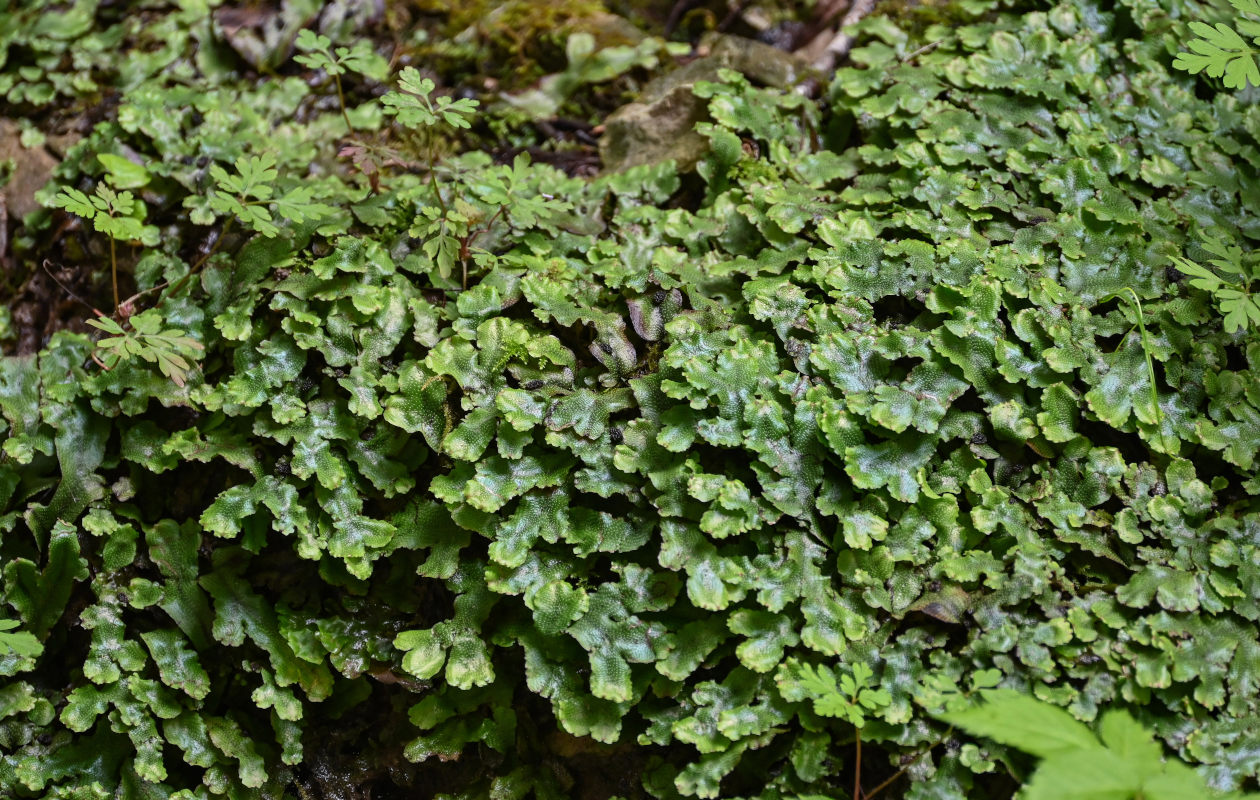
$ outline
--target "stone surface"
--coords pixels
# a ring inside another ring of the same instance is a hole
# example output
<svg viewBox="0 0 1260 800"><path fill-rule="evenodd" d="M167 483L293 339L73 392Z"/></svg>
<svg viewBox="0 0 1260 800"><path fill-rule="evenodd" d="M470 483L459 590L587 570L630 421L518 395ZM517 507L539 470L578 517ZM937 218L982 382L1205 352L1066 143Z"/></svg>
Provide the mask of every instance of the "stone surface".
<svg viewBox="0 0 1260 800"><path fill-rule="evenodd" d="M27 214L40 208L34 194L46 184L58 162L44 147L26 148L20 143L21 127L11 120L0 118L0 165L7 161L12 163L13 169L8 181L0 189L9 218L19 220Z"/></svg>
<svg viewBox="0 0 1260 800"><path fill-rule="evenodd" d="M708 151L708 140L694 130L696 123L707 119L706 101L693 95L692 89L698 81L717 81L720 69L727 68L737 70L762 85L784 88L792 86L813 74L808 64L792 55L768 45L735 36L713 35L702 41L701 50L706 54L648 84L637 101L619 108L605 122L605 131L600 141L600 153L606 170L619 171L635 166L674 159L683 170L692 168Z"/></svg>

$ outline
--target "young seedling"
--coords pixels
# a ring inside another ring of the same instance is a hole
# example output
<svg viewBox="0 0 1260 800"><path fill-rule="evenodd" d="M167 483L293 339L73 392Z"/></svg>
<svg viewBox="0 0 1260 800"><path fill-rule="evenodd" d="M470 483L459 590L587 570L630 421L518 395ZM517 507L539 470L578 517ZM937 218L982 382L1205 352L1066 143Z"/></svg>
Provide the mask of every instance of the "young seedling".
<svg viewBox="0 0 1260 800"><path fill-rule="evenodd" d="M478 106L477 101L468 98L454 99L441 95L434 101L430 97L436 87L431 79L423 78L414 67L406 67L399 73L398 90L387 93L381 100L387 107L387 113L393 113L402 126L412 129L435 126L439 121L456 128L471 128L469 118L475 113Z"/></svg>
<svg viewBox="0 0 1260 800"><path fill-rule="evenodd" d="M280 218L299 223L328 215L335 211L331 207L313 200L313 190L310 186L300 185L282 194L278 193L274 184L278 177L277 162L274 155L266 153L258 156L240 156L234 163L236 174L230 174L218 163L210 167L210 174L217 184L210 196L210 207L214 210L240 220L250 228L268 238L276 237L280 231L272 215L272 208Z"/></svg>
<svg viewBox="0 0 1260 800"><path fill-rule="evenodd" d="M1213 297L1219 310L1224 316L1224 329L1229 333L1260 327L1260 298L1257 294L1255 284L1260 281L1260 269L1254 263L1245 261L1242 247L1228 245L1220 238L1209 238L1203 244L1203 249L1215 257L1207 261L1222 274L1182 257L1173 257L1173 262L1178 270L1190 277L1190 285L1210 293Z"/></svg>
<svg viewBox="0 0 1260 800"><path fill-rule="evenodd" d="M130 191L117 191L104 182L97 184L94 194L90 196L79 190L64 187L54 200L54 204L70 213L91 221L95 230L109 236L111 274L114 304L116 313L121 305L119 290L116 248L116 240L137 241L147 244L156 244L157 228L143 225L142 216L137 216L138 204Z"/></svg>
<svg viewBox="0 0 1260 800"><path fill-rule="evenodd" d="M149 363L156 363L162 373L178 386L184 387L191 365L187 359L194 359L203 346L180 329L162 327L163 320L156 310L151 309L129 318L129 331L112 318L105 316L90 320L86 323L110 335L97 341L97 349L104 352L104 358L93 356L102 367L108 371L121 362L137 357Z"/></svg>
<svg viewBox="0 0 1260 800"><path fill-rule="evenodd" d="M1188 51L1181 51L1173 62L1173 66L1193 74L1204 72L1211 77L1222 79L1226 89L1244 89L1247 85L1260 86L1260 66L1256 62L1260 40L1260 22L1256 21L1260 14L1260 0L1229 0L1236 14L1232 26L1222 23L1213 25L1200 21L1190 21L1189 28L1196 36L1187 43Z"/></svg>
<svg viewBox="0 0 1260 800"><path fill-rule="evenodd" d="M858 663L853 666L851 675L841 675L838 680L836 674L830 668L801 665L800 687L812 694L814 710L819 715L842 718L855 727L855 772L853 798L857 800L862 794L861 787L862 729L866 721L866 714L887 707L891 701L891 695L885 690L872 687L869 682L875 673L866 663Z"/></svg>
<svg viewBox="0 0 1260 800"><path fill-rule="evenodd" d="M321 69L334 79L342 116L349 134L354 129L348 111L341 76L349 72L354 72L379 81L384 79L387 68L386 61L373 52L369 40L360 40L351 48L341 47L333 48L331 39L304 28L297 37L296 46L306 54L294 57L298 63L313 69Z"/></svg>

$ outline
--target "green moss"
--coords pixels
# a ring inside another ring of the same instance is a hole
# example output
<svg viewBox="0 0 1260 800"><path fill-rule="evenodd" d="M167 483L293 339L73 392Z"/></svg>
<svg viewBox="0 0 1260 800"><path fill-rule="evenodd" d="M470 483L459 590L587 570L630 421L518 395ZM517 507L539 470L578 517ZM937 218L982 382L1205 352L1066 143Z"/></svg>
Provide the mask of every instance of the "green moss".
<svg viewBox="0 0 1260 800"><path fill-rule="evenodd" d="M545 74L563 69L564 44L569 33L588 28L590 19L606 12L601 0L477 0L451 3L436 0L420 4L421 11L444 16L443 30L446 37L455 37L464 45L476 45L463 53L479 68L509 88L525 85ZM452 52L447 48L439 47L439 51Z"/></svg>
<svg viewBox="0 0 1260 800"><path fill-rule="evenodd" d="M117 263L140 290L134 326L183 332L205 348L181 387L138 352L103 371L91 336L62 330L33 357L0 360L0 592L23 648L0 656L0 795L18 797L280 798L298 791L442 792L467 797L633 796L783 798L852 796L859 725L867 787L915 758L907 798L1009 799L1013 755L998 743L942 748L940 713L995 687L1030 694L1085 722L1123 707L1216 786L1238 788L1256 780L1260 526L1260 345L1253 331L1227 331L1209 296L1166 267L1210 231L1227 248L1259 238L1260 111L1231 96L1201 98L1191 78L1169 72L1168 17L1146 4L1067 2L977 10L969 25L931 25L917 38L886 17L870 16L823 99L754 85L733 71L695 87L708 104L710 151L690 177L666 163L585 179L528 160L468 152L418 160L397 145L409 127L446 138L489 113L443 93L410 67L382 87L340 55L366 99L345 109L303 74L244 85L199 60L201 28L170 40L181 69L131 78L116 110L71 151L46 195L85 217L105 173L141 180L121 159L144 161L146 221L162 234ZM54 253L73 220L56 212L20 234L19 260ZM79 224L85 254L107 252L107 242ZM105 281L110 262L85 258L78 268ZM612 752L635 773L607 775Z"/></svg>

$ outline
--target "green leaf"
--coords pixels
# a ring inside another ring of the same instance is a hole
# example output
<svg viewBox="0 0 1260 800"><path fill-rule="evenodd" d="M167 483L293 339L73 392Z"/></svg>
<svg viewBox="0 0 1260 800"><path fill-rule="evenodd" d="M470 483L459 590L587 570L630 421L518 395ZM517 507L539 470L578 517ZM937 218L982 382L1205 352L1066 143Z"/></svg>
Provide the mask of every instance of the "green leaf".
<svg viewBox="0 0 1260 800"><path fill-rule="evenodd" d="M97 158L105 169L113 186L119 189L137 189L145 186L151 181L152 176L144 166L134 163L128 159L121 156L105 153L99 153Z"/></svg>
<svg viewBox="0 0 1260 800"><path fill-rule="evenodd" d="M195 652L188 648L186 641L177 631L166 629L147 632L140 634L158 668L162 682L168 686L183 691L191 697L198 700L204 699L210 691L210 679L200 664Z"/></svg>
<svg viewBox="0 0 1260 800"><path fill-rule="evenodd" d="M1092 732L1065 711L1013 690L1005 689L991 689L980 692L984 702L967 709L940 714L941 719L974 735L986 737L1043 758L1072 753L1081 750L1100 750L1102 746Z"/></svg>
<svg viewBox="0 0 1260 800"><path fill-rule="evenodd" d="M399 369L399 393L387 399L385 403L384 417L386 421L410 433L420 432L433 450L439 450L442 442L451 426L447 404L447 384L441 377L427 373L418 363L412 362Z"/></svg>
<svg viewBox="0 0 1260 800"><path fill-rule="evenodd" d="M64 208L68 212L87 219L93 219L97 213L97 209L86 194L76 189L68 188L62 188L60 193L54 199L54 203L57 207Z"/></svg>
<svg viewBox="0 0 1260 800"><path fill-rule="evenodd" d="M57 522L50 534L47 549L47 557L42 569L28 559L20 558L11 560L4 565L5 599L17 609L24 620L28 635L41 640L48 634L61 616L78 581L86 580L88 576L88 562L81 557L77 531L65 523Z"/></svg>
<svg viewBox="0 0 1260 800"><path fill-rule="evenodd" d="M1188 24L1196 37L1188 42L1189 52L1183 51L1173 61L1173 67L1195 74L1203 72L1214 78L1222 78L1227 89L1244 89L1247 85L1260 86L1260 66L1256 65L1256 50L1233 29L1223 23L1218 23L1214 26L1198 21L1193 21Z"/></svg>
<svg viewBox="0 0 1260 800"><path fill-rule="evenodd" d="M0 620L0 655L10 653L25 658L37 658L43 651L43 646L34 635L26 631L12 632L20 624L13 620Z"/></svg>
<svg viewBox="0 0 1260 800"><path fill-rule="evenodd" d="M318 700L327 697L332 688L332 678L322 665L317 667L297 657L286 640L280 635L273 609L241 579L235 576L224 566L200 578L201 585L209 592L215 603L214 637L221 643L230 647L240 647L247 637L267 655L279 686L299 684L311 699ZM220 548L216 553L216 562L223 565L241 557L240 551L234 548Z"/></svg>

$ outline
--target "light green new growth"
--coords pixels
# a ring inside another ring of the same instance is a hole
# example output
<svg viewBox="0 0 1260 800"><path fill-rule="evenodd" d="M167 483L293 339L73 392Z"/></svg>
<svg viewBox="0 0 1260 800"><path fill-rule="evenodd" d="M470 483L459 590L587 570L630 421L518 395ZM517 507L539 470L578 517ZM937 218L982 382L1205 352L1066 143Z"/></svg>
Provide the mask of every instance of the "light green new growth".
<svg viewBox="0 0 1260 800"><path fill-rule="evenodd" d="M1096 733L1062 709L1011 689L990 689L979 692L984 702L969 708L938 714L941 719L973 735L985 737L1038 757L1039 764L1019 795L1022 800L1066 800L1070 798L1106 800L1257 800L1260 795L1213 791L1200 775L1179 761L1164 759L1163 748L1155 741L1153 734L1122 709L1103 712Z"/></svg>
<svg viewBox="0 0 1260 800"><path fill-rule="evenodd" d="M205 348L179 328L162 329L163 320L155 310L149 310L130 317L128 321L131 330L126 329L112 318L103 316L86 322L110 335L96 342L97 351L103 351L102 364L107 370L134 357L157 364L162 374L169 378L178 386L183 387L191 366L188 359L194 359Z"/></svg>
<svg viewBox="0 0 1260 800"><path fill-rule="evenodd" d="M1255 257L1249 253L1245 255L1241 247L1228 244L1220 238L1207 238L1201 247L1215 257L1208 261L1219 273L1181 257L1172 257L1177 269L1189 276L1191 285L1211 294L1224 318L1224 329L1230 333L1252 328L1260 329L1260 268Z"/></svg>
<svg viewBox="0 0 1260 800"><path fill-rule="evenodd" d="M334 79L340 108L348 133L354 130L349 114L341 76L349 72L354 72L379 82L386 78L388 63L373 51L371 42L362 39L350 47L333 47L330 38L303 28L299 33L295 43L297 48L305 53L294 57L295 62L314 69L321 69Z"/></svg>
<svg viewBox="0 0 1260 800"><path fill-rule="evenodd" d="M334 212L332 207L313 199L315 190L311 185L300 184L283 192L275 188L278 175L276 156L268 152L258 156L242 156L236 159L234 166L237 174L233 175L217 164L211 165L210 174L215 180L217 189L210 194L209 206L214 210L239 219L252 229L269 238L277 236L280 232L271 209L281 218L296 223L319 219Z"/></svg>
<svg viewBox="0 0 1260 800"><path fill-rule="evenodd" d="M431 79L422 77L414 67L406 67L399 74L398 89L388 93L381 98L389 113L394 114L401 125L408 128L430 127L441 121L455 128L470 128L469 118L477 111L478 101L468 98L453 99L446 96L439 96L435 103L430 97L436 87Z"/></svg>
<svg viewBox="0 0 1260 800"><path fill-rule="evenodd" d="M838 717L861 729L866 723L866 714L880 710L888 706L892 698L886 690L872 686L869 682L873 675L872 669L864 663L858 663L853 666L851 674L842 674L837 678L836 673L826 666L801 665L799 686L810 694L815 712L823 716Z"/></svg>
<svg viewBox="0 0 1260 800"><path fill-rule="evenodd" d="M157 243L157 227L144 225L145 206L137 200L130 191L117 191L103 181L98 183L93 194L89 196L78 189L63 187L53 201L55 205L92 222L94 229L109 236L110 245L110 265L115 311L120 306L116 246L116 240L135 241L151 246Z"/></svg>
<svg viewBox="0 0 1260 800"><path fill-rule="evenodd" d="M1242 89L1248 86L1260 86L1260 66L1258 62L1260 39L1260 0L1229 0L1236 13L1232 26L1224 23L1210 24L1198 21L1190 21L1189 28L1197 36L1186 44L1190 52L1183 51L1174 59L1173 66L1193 74L1203 72L1211 77L1223 79L1224 87L1231 89Z"/></svg>

